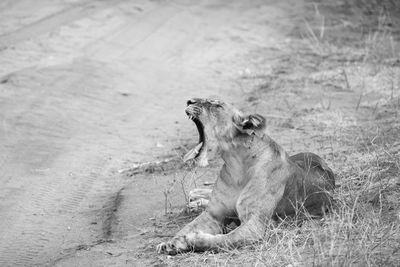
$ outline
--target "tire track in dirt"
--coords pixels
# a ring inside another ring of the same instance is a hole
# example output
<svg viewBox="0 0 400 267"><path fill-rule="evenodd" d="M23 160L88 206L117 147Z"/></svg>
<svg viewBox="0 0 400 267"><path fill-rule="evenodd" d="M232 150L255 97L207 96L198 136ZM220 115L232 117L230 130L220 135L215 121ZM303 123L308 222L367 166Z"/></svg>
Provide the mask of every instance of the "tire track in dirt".
<svg viewBox="0 0 400 267"><path fill-rule="evenodd" d="M40 184L33 190L37 192L33 197L33 201L29 210L36 213L36 216L26 216L12 227L19 230L12 232L12 234L5 238L0 246L0 266L25 266L46 261L47 258L56 256L62 244L63 238L60 234L68 230L74 224L72 215L78 211L82 202L87 194L91 189L95 180L101 175L105 165L105 161L92 162L86 160L87 164L93 167L90 174L86 176L79 176L80 184L74 188L70 188L64 198L60 204L58 200L63 188L67 188L68 180L60 176L54 178L47 184Z"/></svg>
<svg viewBox="0 0 400 267"><path fill-rule="evenodd" d="M87 46L86 51L87 56L97 58L101 58L101 60L110 61L114 61L133 49L134 47L148 38L168 21L175 17L178 13L183 11L183 9L176 5L165 5L154 8L144 14L139 20L128 23L125 26L111 34L93 42Z"/></svg>
<svg viewBox="0 0 400 267"><path fill-rule="evenodd" d="M50 15L24 27L9 33L0 36L0 49L14 44L21 41L29 39L34 38L41 34L53 31L63 25L67 24L88 14L97 10L106 7L102 1L97 1L95 2L86 0L85 2L73 5L54 14Z"/></svg>
<svg viewBox="0 0 400 267"><path fill-rule="evenodd" d="M59 171L53 175L48 172L41 176L36 176L39 181L30 186L29 195L30 203L24 205L25 214L10 213L6 220L2 219L0 222L3 230L2 237L3 242L0 246L0 266L25 266L43 262L48 258L57 254L62 244L62 236L74 222L73 218L87 194L91 189L96 178L103 176L102 172L107 165L105 160L89 153L81 160L89 167L76 166L70 169L78 169L81 174L76 175L75 184L71 185L70 177L66 177ZM14 148L7 153L17 157L4 162L3 175L10 175L19 180L28 174L14 167L13 162L29 162L33 154L36 158L34 164L37 169L42 165L50 165L54 160L57 165L61 164L56 160L65 148L64 143L74 135L66 125L72 126L65 121L68 117L64 119L64 123L59 123L57 114L50 116L46 115L46 92L31 100L29 111L16 114L16 125L19 125L19 133L14 142ZM72 109L72 114L78 111L84 117L90 115L93 110L103 110L105 106L117 104L109 99L97 98L98 92L87 92L85 98L81 101L83 106L89 103L92 109ZM69 89L79 87L83 79L89 79L83 74L79 74L77 78L64 84L68 94L74 93ZM33 116L47 119L39 125L32 124L28 118ZM24 135L26 131L38 136L34 139L23 140L17 138ZM64 154L63 159L67 161L81 156L76 152L68 156ZM65 166L58 167L53 165L54 169L67 170ZM36 79L45 80L46 75L39 75ZM92 79L98 79L98 75L93 75ZM49 140L53 145L48 146ZM21 199L27 198L21 195Z"/></svg>
<svg viewBox="0 0 400 267"><path fill-rule="evenodd" d="M51 232L44 231L41 229L36 229L34 230L30 230L23 233L23 237L16 237L12 243L7 244L8 248L6 251L2 251L2 255L0 261L1 266L30 266L33 264L33 260L37 258L46 249L46 244L50 242L51 238L55 238L54 237ZM36 232L39 230L40 233Z"/></svg>

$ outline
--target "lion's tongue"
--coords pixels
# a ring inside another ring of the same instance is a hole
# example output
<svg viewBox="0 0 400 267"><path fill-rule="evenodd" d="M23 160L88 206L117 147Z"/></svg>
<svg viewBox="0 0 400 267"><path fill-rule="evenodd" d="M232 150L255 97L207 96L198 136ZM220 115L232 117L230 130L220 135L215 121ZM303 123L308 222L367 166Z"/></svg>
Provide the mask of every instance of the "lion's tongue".
<svg viewBox="0 0 400 267"><path fill-rule="evenodd" d="M203 144L203 142L201 142L192 149L187 153L185 155L183 159L184 163L185 162L196 157L198 154Z"/></svg>

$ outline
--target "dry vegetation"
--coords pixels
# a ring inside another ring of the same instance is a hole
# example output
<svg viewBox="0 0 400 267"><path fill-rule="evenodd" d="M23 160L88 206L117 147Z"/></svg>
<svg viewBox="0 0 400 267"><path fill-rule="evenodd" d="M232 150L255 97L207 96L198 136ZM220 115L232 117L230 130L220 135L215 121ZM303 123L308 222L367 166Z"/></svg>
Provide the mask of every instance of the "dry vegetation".
<svg viewBox="0 0 400 267"><path fill-rule="evenodd" d="M224 266L241 265L264 266L399 266L400 260L400 69L400 4L395 1L360 0L356 1L344 0L340 1L314 1L309 3L308 15L294 32L296 46L289 45L283 49L279 61L269 73L258 72L252 79L246 76L243 86L252 85L255 89L248 93L248 108L268 115L273 111L285 110L286 118L280 118L271 128L271 134L291 152L302 150L312 150L323 155L336 172L337 186L334 196L336 206L322 219L297 220L292 218L271 226L262 243L250 248L243 248L233 251L198 253L190 253L167 259L162 263L177 265L211 265ZM287 100L283 102L269 101L271 96ZM279 135L283 130L288 132L287 140ZM305 95L312 95L311 100ZM259 61L260 69L263 63Z"/></svg>

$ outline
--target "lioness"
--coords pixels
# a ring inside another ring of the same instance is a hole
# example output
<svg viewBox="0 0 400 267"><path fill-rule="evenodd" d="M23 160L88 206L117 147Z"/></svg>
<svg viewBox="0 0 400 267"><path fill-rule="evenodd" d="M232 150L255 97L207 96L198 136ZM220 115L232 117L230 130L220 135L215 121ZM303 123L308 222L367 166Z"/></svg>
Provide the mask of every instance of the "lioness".
<svg viewBox="0 0 400 267"><path fill-rule="evenodd" d="M157 252L172 255L190 250L201 251L212 249L229 248L253 243L263 237L269 220L274 216L283 217L294 214L300 209L307 210L310 214L317 215L322 214L331 201L329 191L333 190L335 182L333 172L320 157L312 153L301 153L290 157L280 146L265 133L265 118L259 114L244 115L232 106L217 100L195 98L187 101L186 113L195 123L199 132L200 139L198 145L187 153L184 160L197 159L204 166L209 138L214 138L219 146L224 164L215 185L207 208L194 220L177 233L174 238L157 246ZM239 220L240 226L224 235L224 225L233 220Z"/></svg>

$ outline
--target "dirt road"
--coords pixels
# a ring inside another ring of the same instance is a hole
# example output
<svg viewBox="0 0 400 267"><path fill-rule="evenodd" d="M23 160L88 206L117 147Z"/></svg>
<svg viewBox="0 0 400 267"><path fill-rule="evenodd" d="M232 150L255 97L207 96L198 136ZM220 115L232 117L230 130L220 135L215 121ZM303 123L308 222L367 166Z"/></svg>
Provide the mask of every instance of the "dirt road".
<svg viewBox="0 0 400 267"><path fill-rule="evenodd" d="M190 136L195 134L195 129L182 112L186 99L195 96L202 97L217 95L230 102L238 102L243 92L234 79L241 73L246 72L247 56L253 49L263 47L272 48L284 40L284 32L288 30L276 27L275 21L289 18L286 12L290 3L276 4L260 1L95 1L51 1L7 0L0 3L0 141L0 266L12 266L51 265L70 249L81 248L102 241L109 214L116 200L118 191L130 182L120 176L117 171L131 166L133 162L143 162L169 155ZM146 194L137 195L138 217L143 219L158 207ZM142 192L150 191L152 187L146 188L146 183L135 189ZM162 201L162 195L156 201Z"/></svg>

